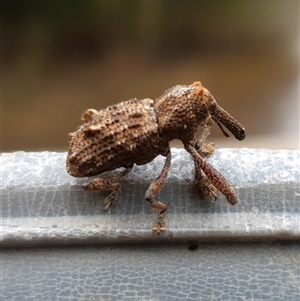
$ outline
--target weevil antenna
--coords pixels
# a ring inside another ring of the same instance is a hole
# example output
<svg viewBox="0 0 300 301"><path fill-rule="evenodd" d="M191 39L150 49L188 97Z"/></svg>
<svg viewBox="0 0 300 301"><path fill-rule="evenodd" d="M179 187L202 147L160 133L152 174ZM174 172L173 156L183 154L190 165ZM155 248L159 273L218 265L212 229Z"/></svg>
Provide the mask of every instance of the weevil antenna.
<svg viewBox="0 0 300 301"><path fill-rule="evenodd" d="M227 138L231 136L227 133L219 122L217 122L217 124L225 137L227 137Z"/></svg>

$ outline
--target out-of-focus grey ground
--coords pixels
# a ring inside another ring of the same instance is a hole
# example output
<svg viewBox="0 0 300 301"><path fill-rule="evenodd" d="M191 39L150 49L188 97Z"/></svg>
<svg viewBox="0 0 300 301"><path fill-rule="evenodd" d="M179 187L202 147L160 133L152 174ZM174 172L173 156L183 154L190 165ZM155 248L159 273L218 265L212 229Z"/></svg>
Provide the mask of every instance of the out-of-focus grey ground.
<svg viewBox="0 0 300 301"><path fill-rule="evenodd" d="M80 115L88 108L102 109L108 105L132 98L156 98L166 89L178 84L188 84L200 80L213 94L219 103L245 126L248 138L242 142L224 138L216 126L211 137L218 147L232 147L299 148L299 0L275 1L270 0L258 1L86 1L76 2L68 1L43 1L2 1L2 131L1 151L27 150L68 150L68 133L75 130L80 124Z"/></svg>

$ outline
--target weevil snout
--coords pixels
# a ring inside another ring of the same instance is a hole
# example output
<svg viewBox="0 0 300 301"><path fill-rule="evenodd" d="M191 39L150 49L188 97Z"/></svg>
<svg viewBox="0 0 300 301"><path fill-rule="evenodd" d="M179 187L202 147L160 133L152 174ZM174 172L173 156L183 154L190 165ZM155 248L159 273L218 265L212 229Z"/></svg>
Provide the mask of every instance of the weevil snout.
<svg viewBox="0 0 300 301"><path fill-rule="evenodd" d="M231 115L218 105L216 104L215 108L214 109L212 113L211 111L212 118L221 128L220 124L224 125L234 136L237 140L241 140L245 139L246 136L245 129L242 124L232 117Z"/></svg>
<svg viewBox="0 0 300 301"><path fill-rule="evenodd" d="M245 133L245 129L242 124L241 124L222 108L218 105L216 101L210 92L204 88L204 94L203 94L206 99L205 100L212 118L218 125L222 131L225 136L228 137L228 135L224 130L221 125L221 124L225 126L234 136L235 138L239 140L243 140L244 139L246 135Z"/></svg>

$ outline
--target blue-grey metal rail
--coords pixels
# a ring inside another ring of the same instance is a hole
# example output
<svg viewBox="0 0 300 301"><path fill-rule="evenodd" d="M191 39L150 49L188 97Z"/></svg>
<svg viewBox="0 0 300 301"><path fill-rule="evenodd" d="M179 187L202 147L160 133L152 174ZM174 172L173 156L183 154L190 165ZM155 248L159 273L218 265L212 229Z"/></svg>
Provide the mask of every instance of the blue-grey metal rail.
<svg viewBox="0 0 300 301"><path fill-rule="evenodd" d="M299 218L300 214L300 186L299 181L300 159L299 151L293 150L239 149L218 149L208 161L224 175L232 183L240 198L240 202L235 206L229 205L220 193L217 201L201 199L193 188L194 167L190 155L181 149L172 149L172 165L167 183L156 199L170 204L166 219L168 228L159 238L151 230L155 215L151 210L144 198L144 194L152 180L160 173L165 157L158 157L155 161L144 166L135 166L133 171L125 178L118 206L107 213L103 212L103 200L108 193L102 192L88 192L83 190L82 185L87 182L86 178L79 179L69 176L65 169L66 153L42 152L33 153L18 152L1 154L2 167L1 176L1 239L2 247L9 246L62 245L83 244L132 243L199 241L234 240L276 240L280 239L299 240L300 236Z"/></svg>
<svg viewBox="0 0 300 301"><path fill-rule="evenodd" d="M0 300L8 301L37 300L41 301L80 300L148 300L300 300L300 218L299 151L254 149L219 149L208 161L227 177L239 194L240 202L235 206L229 205L221 194L217 201L202 200L193 189L193 163L189 155L183 150L172 149L172 166L167 184L158 196L158 200L171 203L167 215L167 230L159 238L150 229L155 218L144 198L144 194L149 185L161 170L165 158L160 157L154 162L144 166L135 166L134 171L126 177L117 208L107 213L103 212L103 200L106 194L102 192L86 192L81 187L88 179L75 179L67 174L65 168L66 153L41 152L37 153L16 152L1 154L1 203Z"/></svg>

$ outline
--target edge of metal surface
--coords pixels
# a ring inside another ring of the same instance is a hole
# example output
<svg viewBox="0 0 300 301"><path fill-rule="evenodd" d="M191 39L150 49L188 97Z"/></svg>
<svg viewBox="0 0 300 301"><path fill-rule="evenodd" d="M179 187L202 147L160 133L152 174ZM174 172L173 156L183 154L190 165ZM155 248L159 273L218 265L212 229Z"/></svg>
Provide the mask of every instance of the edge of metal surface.
<svg viewBox="0 0 300 301"><path fill-rule="evenodd" d="M159 236L152 232L151 227L155 218L144 198L144 194L151 181L157 176L163 165L165 158L160 156L147 165L135 166L134 171L125 178L117 208L107 213L103 212L103 200L106 194L102 192L87 192L82 189L82 184L86 183L87 179L76 179L68 175L65 169L66 153L44 152L31 153L19 152L1 154L1 174L0 178L1 200L1 217L0 238L2 247L31 246L84 245L125 243L227 241L245 241L300 240L300 185L299 181L300 159L300 151L290 150L242 149L217 149L214 155L207 160L216 168L232 183L240 198L240 202L235 206L229 205L220 193L216 202L201 199L193 189L193 162L188 154L182 149L172 149L172 165L167 183L157 198L161 201L171 203L166 218L168 229Z"/></svg>

